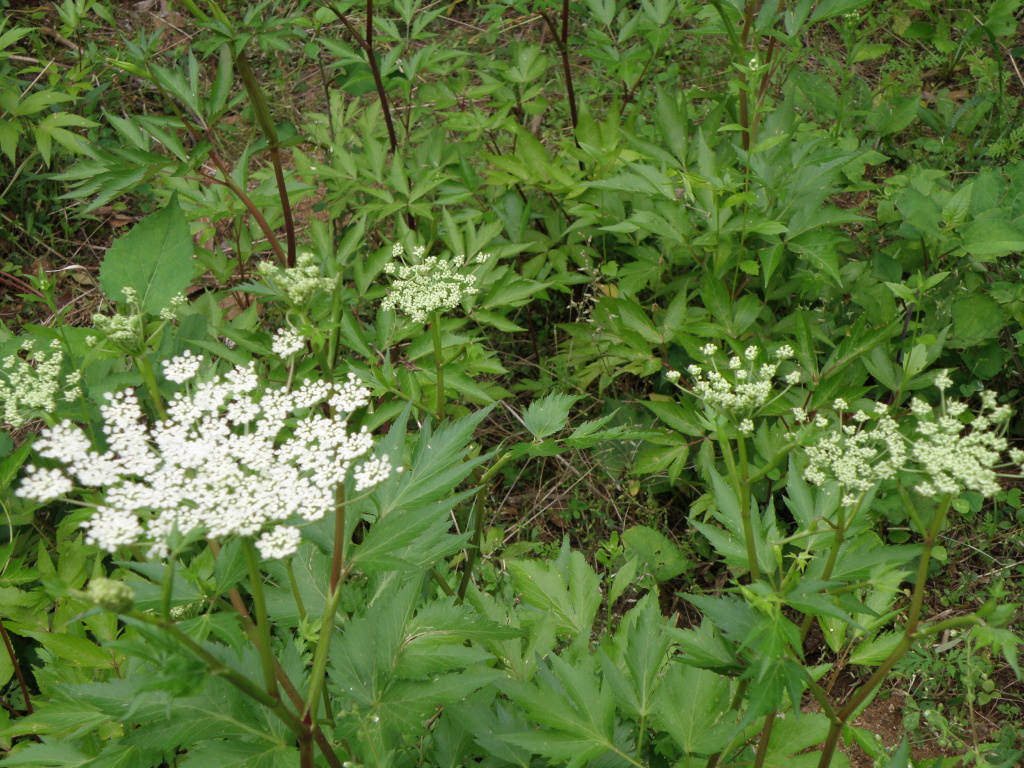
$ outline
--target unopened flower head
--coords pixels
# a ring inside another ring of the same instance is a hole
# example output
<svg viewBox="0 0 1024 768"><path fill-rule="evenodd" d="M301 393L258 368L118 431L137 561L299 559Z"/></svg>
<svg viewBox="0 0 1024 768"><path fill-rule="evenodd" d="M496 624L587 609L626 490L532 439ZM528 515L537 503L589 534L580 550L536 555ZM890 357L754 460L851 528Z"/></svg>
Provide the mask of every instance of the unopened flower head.
<svg viewBox="0 0 1024 768"><path fill-rule="evenodd" d="M779 364L774 362L757 363L763 352L755 346L746 347L742 356L735 355L728 358L721 371L717 363L718 349L714 344L707 344L699 350L709 359L705 366L692 365L687 368L692 377L692 392L707 405L719 411L726 413L742 422L755 415L774 398L782 393L776 389L777 375ZM791 374L780 380L783 391L797 381ZM753 431L752 421L749 432Z"/></svg>
<svg viewBox="0 0 1024 768"><path fill-rule="evenodd" d="M68 420L44 431L35 445L40 456L64 465L63 469L30 466L16 494L39 501L70 495L74 486L101 487L105 493L92 518L83 524L88 541L112 553L120 546L148 544L150 557L167 556L170 536L198 531L211 538L260 536L258 547L269 558L293 551L299 534L283 531L305 521L316 521L335 508L335 487L351 473L361 491L387 478L393 467L385 456L364 461L375 445L368 430L349 431L347 421L350 411L369 403L369 392L352 376L341 384L307 380L295 388L259 391L259 379L252 365L194 385L190 394L177 393L167 406L168 418L147 427L137 398L131 389L110 396L101 410L107 450L96 452L84 432ZM334 415L325 415L317 405L330 404Z"/></svg>
<svg viewBox="0 0 1024 768"><path fill-rule="evenodd" d="M478 289L474 287L476 276L470 273L461 271L465 265L465 257L460 255L447 260L434 257L422 258L425 252L421 245L414 250L413 256L421 260L410 265L392 262L385 266L385 272L398 278L392 283L392 291L381 303L382 309L400 310L415 322L426 322L432 313L439 310L445 311L453 309L466 297L478 293ZM405 251L397 244L391 252L399 259Z"/></svg>
<svg viewBox="0 0 1024 768"><path fill-rule="evenodd" d="M914 488L921 495L955 494L968 488L990 497L999 491L996 469L1003 464L1009 442L1002 436L1011 409L997 404L993 393L982 394L982 407L968 427L958 418L968 410L967 404L943 398L938 409L915 397L911 402L909 419L913 425L904 435L884 404L876 404L874 420L866 413L853 415L851 424L844 425L838 417L829 432L805 450L809 461L804 477L814 485L835 479L848 491L868 491L877 483L905 472L917 479Z"/></svg>
<svg viewBox="0 0 1024 768"><path fill-rule="evenodd" d="M804 473L806 481L819 486L834 479L847 491L866 492L880 481L894 477L906 461L907 451L904 437L900 434L897 423L890 417L883 416L870 425L862 423L858 427L843 426L841 417L837 417L829 430L812 445L804 449L809 461ZM814 425L827 430L830 422L819 414ZM835 404L840 411L845 409L846 402L837 399Z"/></svg>
<svg viewBox="0 0 1024 768"><path fill-rule="evenodd" d="M284 268L274 262L269 261L263 262L257 266L257 273L292 306L299 307L306 305L317 291L332 292L338 285L338 277L322 277L314 255L310 252L300 252L296 258L295 268Z"/></svg>
<svg viewBox="0 0 1024 768"><path fill-rule="evenodd" d="M80 373L76 371L62 378L61 373L64 356L60 342L54 339L45 346L29 339L22 342L20 349L0 360L0 423L6 423L16 428L22 426L29 417L55 411L60 398L67 401L74 400L82 393L79 387Z"/></svg>

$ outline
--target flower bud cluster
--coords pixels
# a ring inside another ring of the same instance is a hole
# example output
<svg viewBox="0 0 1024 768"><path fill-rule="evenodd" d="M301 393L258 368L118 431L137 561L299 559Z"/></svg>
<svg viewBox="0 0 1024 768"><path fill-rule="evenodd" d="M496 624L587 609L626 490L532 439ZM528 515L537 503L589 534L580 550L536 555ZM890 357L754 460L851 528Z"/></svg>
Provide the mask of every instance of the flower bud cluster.
<svg viewBox="0 0 1024 768"><path fill-rule="evenodd" d="M776 388L778 381L784 385L782 392L799 382L800 376L799 371L793 371L785 376L777 379L780 362L793 356L793 349L787 345L774 352L775 362L757 363L763 351L754 346L747 347L742 356L731 356L721 370L718 364L718 347L709 343L700 349L708 360L707 366L691 365L686 369L690 375L692 392L707 405L738 420L742 433L749 434L755 429L751 418L773 399L782 394ZM675 382L679 377L670 375L669 380Z"/></svg>
<svg viewBox="0 0 1024 768"><path fill-rule="evenodd" d="M307 380L295 388L259 391L259 378L253 364L191 386L191 393L177 393L167 406L168 418L147 427L136 395L131 389L109 395L101 411L107 450L95 451L85 432L67 420L44 432L35 445L40 456L65 465L62 469L30 466L16 494L39 502L69 495L75 486L101 487L105 494L84 526L88 541L111 553L121 546L148 544L150 557L167 557L172 536L197 531L211 538L259 537L256 543L264 557L283 557L295 552L299 541L298 522L318 520L335 508L335 487L351 473L361 491L386 479L395 470L386 455L362 461L373 450L374 440L367 430L348 431L348 414L369 402L369 392L351 375L343 384ZM198 365L198 358L182 356L171 360L165 369L184 371Z"/></svg>
<svg viewBox="0 0 1024 768"><path fill-rule="evenodd" d="M283 268L274 262L268 261L258 264L256 271L264 280L277 290L286 301L293 306L300 307L308 303L317 291L332 292L338 285L338 277L322 277L314 255L310 252L300 252L296 258L296 266L292 268Z"/></svg>
<svg viewBox="0 0 1024 768"><path fill-rule="evenodd" d="M127 583L100 577L91 579L85 596L92 602L104 610L119 613L126 613L132 610L135 596L134 591Z"/></svg>
<svg viewBox="0 0 1024 768"><path fill-rule="evenodd" d="M944 370L935 378L942 395L941 404L936 408L915 397L910 404L910 428L901 431L883 403L876 404L872 415L860 410L850 416L851 423L844 423L843 413L849 407L845 401L837 400L833 405L837 415L832 428L805 450L809 463L804 473L806 481L819 485L835 479L847 490L857 493L868 491L876 484L905 472L920 479L913 487L920 495L955 494L967 488L990 497L999 491L997 468L1003 464L1009 445L1003 433L1011 412L1008 406L998 405L995 393L988 391L981 394L981 407L966 427L961 417L970 409L966 403L946 398L945 391L952 383ZM1008 451L1015 464L1024 464L1024 452ZM828 420L819 415L815 420L819 427L828 427Z"/></svg>
<svg viewBox="0 0 1024 768"><path fill-rule="evenodd" d="M432 313L439 310L452 310L466 297L478 293L478 289L474 287L477 277L472 274L464 274L459 271L465 266L465 257L460 255L448 260L431 257L422 259L426 249L421 246L413 250L413 257L420 261L411 265L403 265L392 262L385 266L385 272L398 278L392 285L392 292L382 301L381 308L386 310L398 309L416 322L426 322ZM404 247L397 243L392 250L393 259L401 258L404 253ZM477 263L483 263L490 257L487 253L476 256Z"/></svg>
<svg viewBox="0 0 1024 768"><path fill-rule="evenodd" d="M52 413L57 407L58 398L70 401L80 396L80 372L74 372L65 377L62 385L60 372L64 357L59 340L52 341L43 349L34 340L24 340L18 353L9 355L0 361L0 422L16 428L22 426L34 412Z"/></svg>

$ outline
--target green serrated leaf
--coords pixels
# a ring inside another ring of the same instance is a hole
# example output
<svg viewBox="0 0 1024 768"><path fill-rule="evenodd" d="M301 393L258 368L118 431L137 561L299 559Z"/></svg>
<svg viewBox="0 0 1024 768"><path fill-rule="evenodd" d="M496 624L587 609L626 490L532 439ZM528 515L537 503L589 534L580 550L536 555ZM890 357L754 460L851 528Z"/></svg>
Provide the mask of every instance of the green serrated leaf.
<svg viewBox="0 0 1024 768"><path fill-rule="evenodd" d="M567 425L570 407L581 397L566 394L552 393L531 403L522 415L524 424L536 440L540 440L562 429Z"/></svg>
<svg viewBox="0 0 1024 768"><path fill-rule="evenodd" d="M171 298L185 290L190 283L194 270L192 262L193 244L188 225L175 194L164 208L136 224L128 234L116 240L103 259L100 270L100 284L105 294L113 300L125 301L124 288L133 288L144 311L154 315L169 306Z"/></svg>

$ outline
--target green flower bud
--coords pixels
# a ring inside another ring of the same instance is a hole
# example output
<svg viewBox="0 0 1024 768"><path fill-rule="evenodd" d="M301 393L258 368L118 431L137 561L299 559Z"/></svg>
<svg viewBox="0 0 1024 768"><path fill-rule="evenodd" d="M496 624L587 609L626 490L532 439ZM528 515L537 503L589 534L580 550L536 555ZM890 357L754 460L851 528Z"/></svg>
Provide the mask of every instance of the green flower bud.
<svg viewBox="0 0 1024 768"><path fill-rule="evenodd" d="M95 578L90 581L86 594L88 599L106 611L125 613L131 610L134 604L134 590L125 583L105 578Z"/></svg>

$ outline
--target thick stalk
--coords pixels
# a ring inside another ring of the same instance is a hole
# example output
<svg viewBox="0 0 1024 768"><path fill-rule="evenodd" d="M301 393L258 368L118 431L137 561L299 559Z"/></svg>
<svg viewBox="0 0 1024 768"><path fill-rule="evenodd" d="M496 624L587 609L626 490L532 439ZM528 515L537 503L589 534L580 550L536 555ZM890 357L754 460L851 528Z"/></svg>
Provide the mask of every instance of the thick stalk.
<svg viewBox="0 0 1024 768"><path fill-rule="evenodd" d="M330 641L334 628L334 620L342 591L340 587L331 592L326 602L322 618L319 638L315 649L312 669L302 718L304 722L311 725L316 722L318 704L324 684L329 653ZM345 575L344 570L341 575Z"/></svg>
<svg viewBox="0 0 1024 768"><path fill-rule="evenodd" d="M16 675L25 704L25 713L29 715L33 714L33 707L25 679L19 662L15 653L8 634L1 620L0 621L0 632L13 668Z"/></svg>
<svg viewBox="0 0 1024 768"><path fill-rule="evenodd" d="M281 720L299 739L306 738L306 729L291 711L277 698L269 696L265 691L235 670L219 660L175 625L140 611L133 611L126 616L136 621L161 628L168 632L206 663L212 675L222 677L248 696L272 710Z"/></svg>
<svg viewBox="0 0 1024 768"><path fill-rule="evenodd" d="M740 507L751 580L752 582L760 580L760 573L751 516L750 503L750 495L747 460L744 437L740 437L737 442L740 459L738 467L732 452L728 438L720 438L721 448Z"/></svg>
<svg viewBox="0 0 1024 768"><path fill-rule="evenodd" d="M130 72L146 79L158 89L165 101L197 143L210 141L209 157L222 175L224 179L210 179L210 183L218 183L228 187L242 203L257 223L275 254L282 264L287 264L287 256L271 227L262 213L249 196L234 180L228 167L214 147L212 133L207 129L205 134L195 127L191 122L180 110L171 96L147 70L139 70L126 64L118 64Z"/></svg>
<svg viewBox="0 0 1024 768"><path fill-rule="evenodd" d="M398 141L383 81L373 50L373 9L372 0L367 0L367 31L365 39L342 13L331 3L327 6L339 19L356 40L358 44L366 54L381 105L390 143L391 153L398 152Z"/></svg>
<svg viewBox="0 0 1024 768"><path fill-rule="evenodd" d="M173 555L168 561L166 566L161 584L161 613L163 620L167 623L172 623L171 614L171 605L173 592L174 574L174 567L175 561Z"/></svg>
<svg viewBox="0 0 1024 768"><path fill-rule="evenodd" d="M437 391L436 402L436 416L439 423L444 419L445 393L441 332L441 311L434 311L431 317L431 329L433 341Z"/></svg>
<svg viewBox="0 0 1024 768"><path fill-rule="evenodd" d="M153 369L147 358L141 354L131 356L137 368L153 401L154 407L161 420L166 420L168 417L161 394L160 393Z"/></svg>
<svg viewBox="0 0 1024 768"><path fill-rule="evenodd" d="M924 541L915 584L903 637L891 653L872 675L857 691L839 712L836 720L830 727L817 768L829 768L833 756L843 727L873 692L885 679L899 660L908 652L914 641L923 606L924 588L927 577L931 554L948 511L952 497L948 493L942 499Z"/></svg>
<svg viewBox="0 0 1024 768"><path fill-rule="evenodd" d="M777 716L777 710L773 710L767 716L759 737L758 746L755 755L755 759L753 764L753 768L763 768L764 762L766 758L771 735Z"/></svg>
<svg viewBox="0 0 1024 768"><path fill-rule="evenodd" d="M838 553L844 540L846 525L846 508L841 503L838 513L837 524L834 531L834 539L820 580L827 582L831 576L837 559ZM804 616L800 629L801 642L805 641L813 622L814 615L809 613Z"/></svg>
<svg viewBox="0 0 1024 768"><path fill-rule="evenodd" d="M274 699L278 699L278 694L271 634L271 627L266 608L266 603L263 588L263 577L259 567L258 556L251 538L245 538L241 543L247 566L250 584L250 591L256 615L256 626L259 639L258 643L267 694Z"/></svg>
<svg viewBox="0 0 1024 768"><path fill-rule="evenodd" d="M290 268L295 267L296 255L296 237L291 207L287 192L280 152L279 138L264 95L256 79L243 49L235 58L235 63L253 108L257 121L266 140L274 169L281 203L287 242L287 257L286 266Z"/></svg>
<svg viewBox="0 0 1024 768"><path fill-rule="evenodd" d="M480 486L476 494L474 508L474 531L470 546L467 548L465 569L458 590L457 597L460 604L464 598L469 585L482 540L484 511L483 507L487 489L487 484L496 473L511 457L511 452L507 452L500 457L479 479Z"/></svg>
<svg viewBox="0 0 1024 768"><path fill-rule="evenodd" d="M345 506L345 487L343 482L339 482L336 487L335 494L335 523L333 543L332 560L330 575L330 590L332 594L338 589L345 555L345 529L346 525Z"/></svg>

